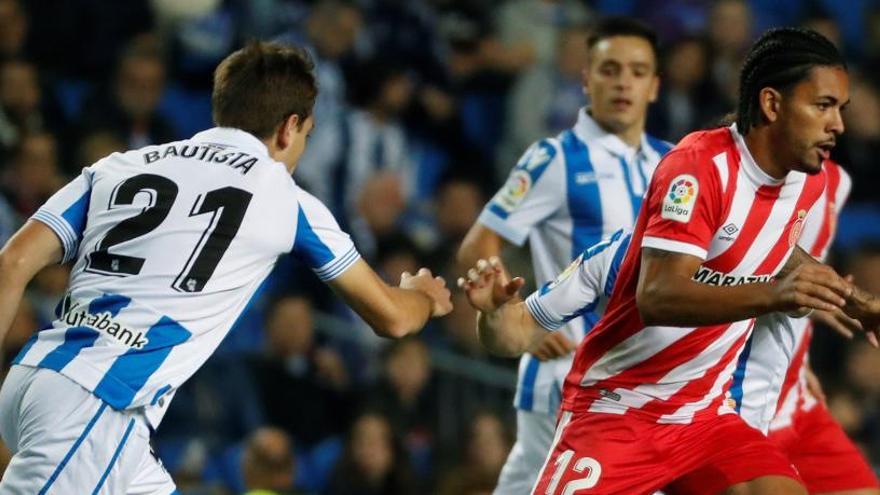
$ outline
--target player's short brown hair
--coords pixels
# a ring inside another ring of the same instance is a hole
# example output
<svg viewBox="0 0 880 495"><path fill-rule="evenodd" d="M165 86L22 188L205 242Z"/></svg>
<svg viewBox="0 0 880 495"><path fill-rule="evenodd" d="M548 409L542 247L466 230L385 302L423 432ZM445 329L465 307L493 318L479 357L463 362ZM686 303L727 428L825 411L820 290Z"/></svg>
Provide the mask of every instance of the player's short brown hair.
<svg viewBox="0 0 880 495"><path fill-rule="evenodd" d="M234 127L248 132L262 139L270 137L280 124L293 114L298 115L300 124L311 115L317 93L317 84L313 73L314 65L308 54L301 48L269 42L252 42L225 58L215 70L212 96L213 118L216 125L224 127Z"/></svg>

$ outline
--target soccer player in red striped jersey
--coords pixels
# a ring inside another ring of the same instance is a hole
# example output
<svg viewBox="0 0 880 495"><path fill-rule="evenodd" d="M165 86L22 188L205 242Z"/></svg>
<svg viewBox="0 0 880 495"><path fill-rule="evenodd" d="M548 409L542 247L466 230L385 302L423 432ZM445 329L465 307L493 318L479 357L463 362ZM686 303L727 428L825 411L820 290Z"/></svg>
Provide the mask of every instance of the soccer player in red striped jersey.
<svg viewBox="0 0 880 495"><path fill-rule="evenodd" d="M767 31L753 46L740 75L741 99L735 126L690 134L659 163L639 217L629 249L603 319L580 345L567 380L556 440L533 493L544 495L583 493L650 493L691 472L712 469L733 493L799 494L806 492L792 465L769 440L734 413L723 393L757 316L777 311L793 312L811 308L834 311L844 307L868 328L877 327L878 301L860 292L826 266L808 262L794 249L807 215L824 192L826 179L822 166L843 128L841 110L849 102L847 69L838 51L827 39L812 31L788 28Z"/></svg>

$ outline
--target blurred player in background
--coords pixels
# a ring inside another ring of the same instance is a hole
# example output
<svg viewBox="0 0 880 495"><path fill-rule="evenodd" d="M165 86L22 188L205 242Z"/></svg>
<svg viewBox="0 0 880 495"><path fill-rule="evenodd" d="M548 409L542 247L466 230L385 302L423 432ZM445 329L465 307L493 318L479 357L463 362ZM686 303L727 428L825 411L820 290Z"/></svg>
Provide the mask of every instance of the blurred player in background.
<svg viewBox="0 0 880 495"><path fill-rule="evenodd" d="M512 170L507 182L489 203L462 243L458 256L460 267L471 267L479 259L497 256L508 243L522 246L528 238L537 282L543 284L560 272L578 253L619 229L632 227L651 176L660 159L672 146L644 133L648 105L656 99L659 87L656 33L638 21L626 18L608 18L596 24L587 41L588 55L582 83L591 103L581 110L576 124L556 137L540 140L531 146ZM527 493L532 487L552 441L562 384L571 366L573 350L596 320L595 315L587 311L565 325L564 330L549 335L532 354L524 354L520 361L517 391L514 402L517 413L517 440L501 473L495 493L500 495Z"/></svg>
<svg viewBox="0 0 880 495"><path fill-rule="evenodd" d="M52 263L74 261L69 288L52 326L35 334L17 356L0 392L0 436L15 454L0 484L0 493L109 493L168 494L175 490L173 481L149 449L149 435L159 424L176 390L206 361L253 298L279 256L292 251L338 292L380 335L399 337L418 331L430 317L447 313L452 308L444 282L423 268L416 276L404 274L399 288L386 286L360 257L348 235L341 231L327 209L290 179L313 125L312 110L317 90L310 60L302 50L255 42L227 57L216 69L212 102L216 126L187 140L113 154L83 170L83 174L56 193L0 251L0 337L6 333L28 282L40 269Z"/></svg>

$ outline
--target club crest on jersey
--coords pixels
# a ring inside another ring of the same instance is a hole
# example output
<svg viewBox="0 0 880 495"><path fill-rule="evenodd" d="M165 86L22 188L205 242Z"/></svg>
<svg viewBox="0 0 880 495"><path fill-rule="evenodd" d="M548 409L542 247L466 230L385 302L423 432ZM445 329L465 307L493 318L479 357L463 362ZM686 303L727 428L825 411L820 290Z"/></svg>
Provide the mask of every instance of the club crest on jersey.
<svg viewBox="0 0 880 495"><path fill-rule="evenodd" d="M794 247L797 243L803 231L804 222L807 214L806 210L801 209L797 213L797 218L791 228L789 235L789 246Z"/></svg>
<svg viewBox="0 0 880 495"><path fill-rule="evenodd" d="M686 223L690 220L696 201L699 190L699 184L696 178L691 175L686 174L678 176L672 180L669 190L664 197L661 209L661 217L665 219Z"/></svg>

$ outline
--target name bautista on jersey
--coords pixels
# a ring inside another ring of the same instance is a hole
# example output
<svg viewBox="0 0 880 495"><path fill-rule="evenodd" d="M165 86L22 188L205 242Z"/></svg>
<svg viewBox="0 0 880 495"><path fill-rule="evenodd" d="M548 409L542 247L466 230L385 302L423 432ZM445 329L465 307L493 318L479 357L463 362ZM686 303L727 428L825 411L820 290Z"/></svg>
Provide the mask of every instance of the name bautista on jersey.
<svg viewBox="0 0 880 495"><path fill-rule="evenodd" d="M143 332L131 330L114 321L113 316L108 310L97 314L93 314L88 311L86 306L78 302L73 304L60 320L72 327L77 327L81 326L88 327L112 337L121 343L135 349L142 350L149 342Z"/></svg>
<svg viewBox="0 0 880 495"><path fill-rule="evenodd" d="M238 171L243 175L247 174L253 166L257 163L258 159L243 151L232 151L224 152L225 148L214 144L186 145L172 145L164 145L158 149L144 153L143 157L146 164L150 164L169 157L192 158L210 163L224 164Z"/></svg>
<svg viewBox="0 0 880 495"><path fill-rule="evenodd" d="M718 286L730 286L753 283L768 282L773 278L768 274L762 275L736 276L717 271L701 266L692 279L697 282Z"/></svg>

